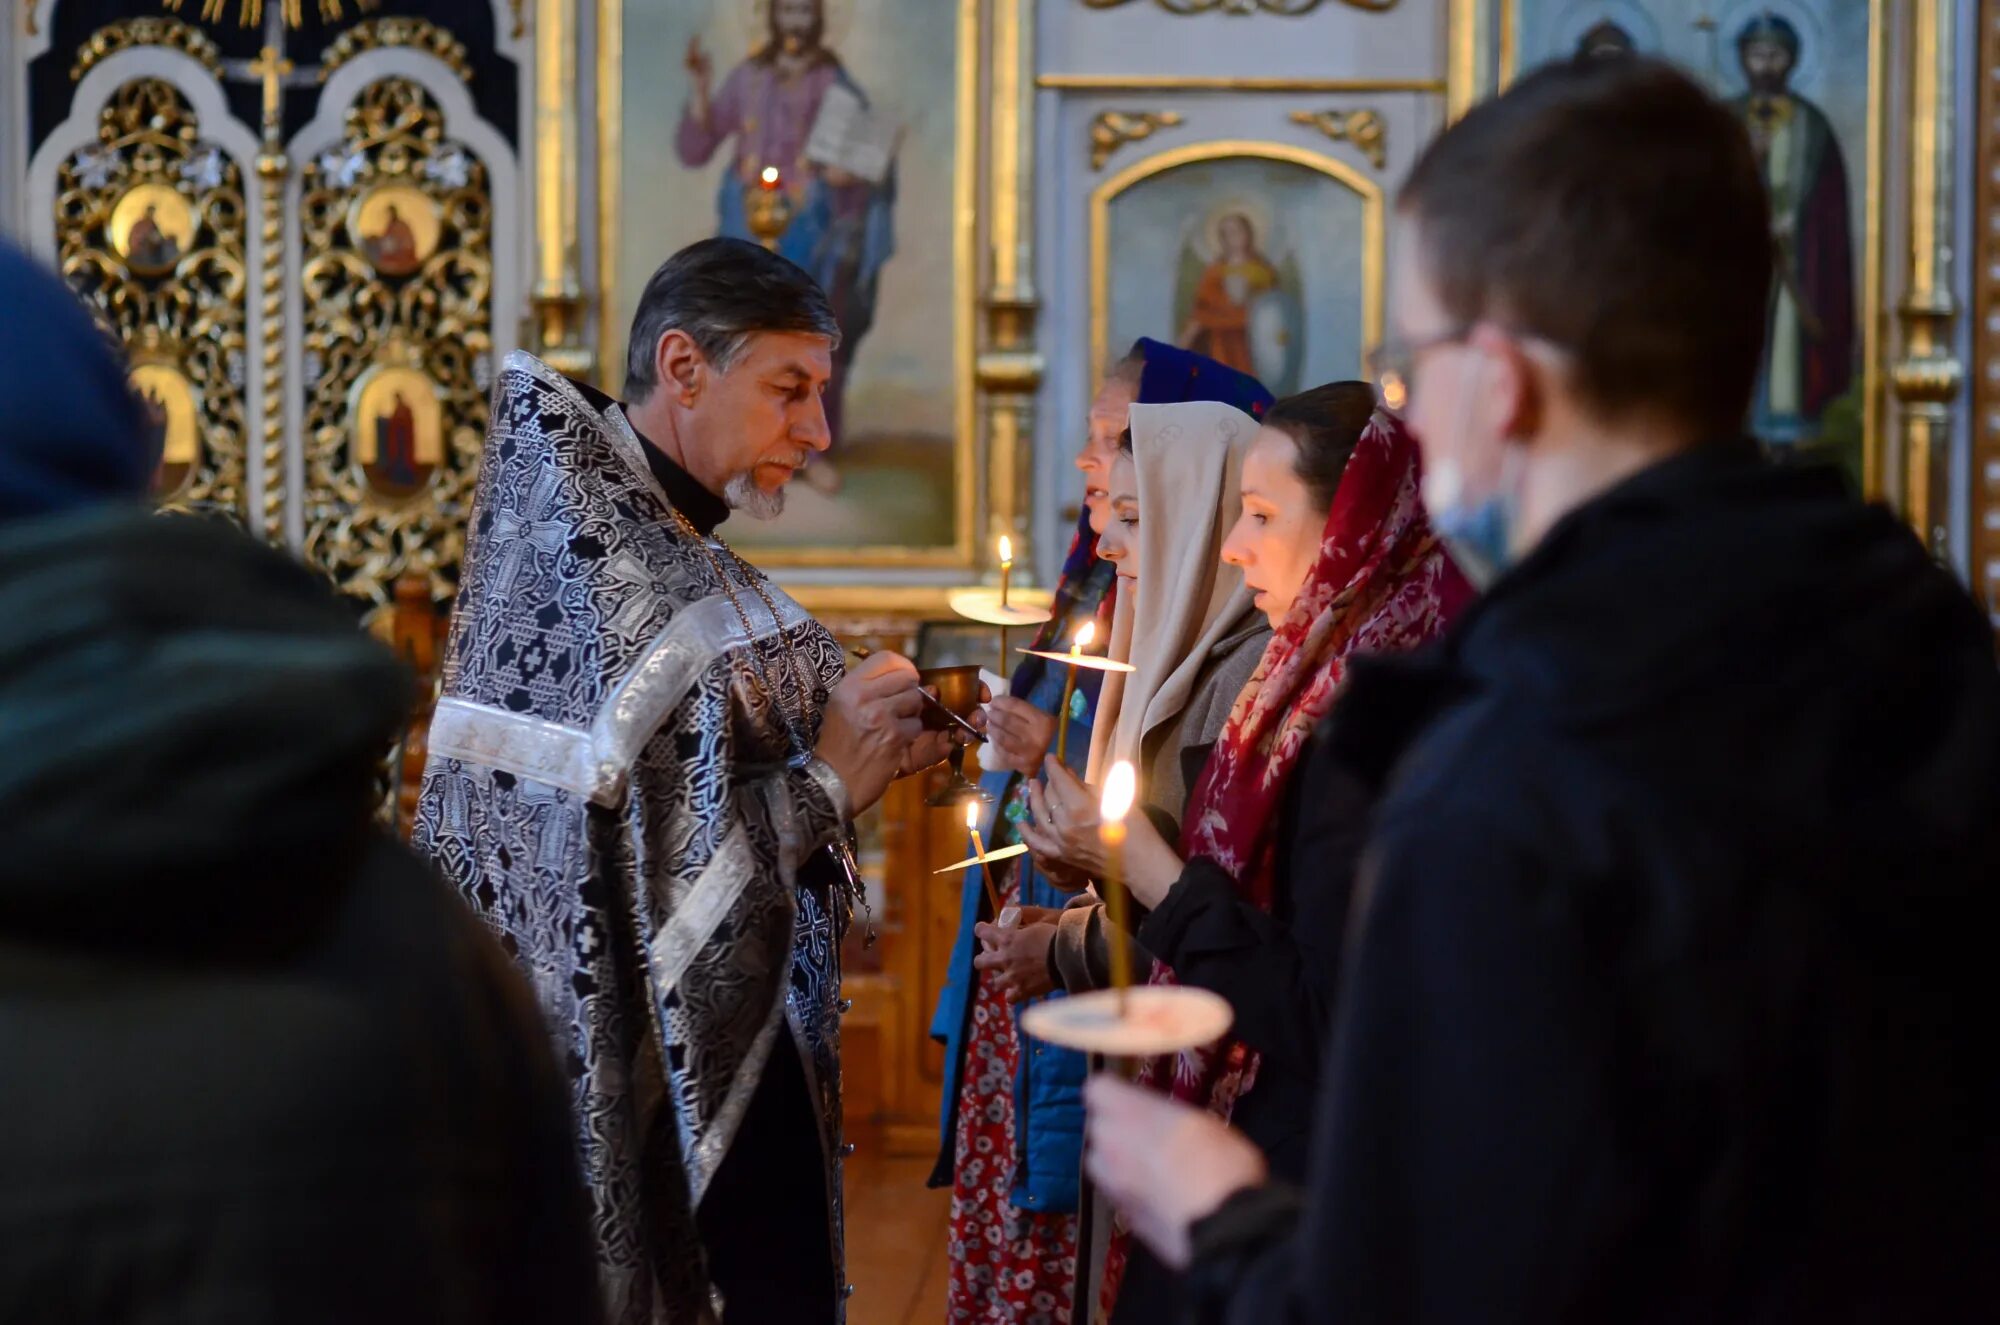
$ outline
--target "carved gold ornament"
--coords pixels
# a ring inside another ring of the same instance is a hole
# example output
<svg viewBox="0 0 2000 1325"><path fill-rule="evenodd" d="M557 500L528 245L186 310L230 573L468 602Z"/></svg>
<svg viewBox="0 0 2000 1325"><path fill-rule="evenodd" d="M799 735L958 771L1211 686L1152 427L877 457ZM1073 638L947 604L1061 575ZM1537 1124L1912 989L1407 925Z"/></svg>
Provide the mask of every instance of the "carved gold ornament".
<svg viewBox="0 0 2000 1325"><path fill-rule="evenodd" d="M1261 13L1291 17L1302 16L1318 10L1324 0L1155 0L1156 4L1167 13L1184 16L1215 12L1240 16ZM1398 0L1335 0L1352 8L1368 12L1386 12L1394 7ZM1110 9L1122 7L1134 0L1083 0L1085 7L1095 9Z"/></svg>
<svg viewBox="0 0 2000 1325"><path fill-rule="evenodd" d="M330 44L319 66L318 78L322 83L336 70L363 53L380 48L395 47L415 49L431 54L447 65L460 80L469 83L473 78L473 70L465 45L449 32L423 19L394 16L365 21L344 32Z"/></svg>
<svg viewBox="0 0 2000 1325"><path fill-rule="evenodd" d="M221 52L213 40L198 29L174 19L157 17L137 17L116 22L98 30L80 47L70 72L72 81L79 80L92 68L105 59L126 49L144 46L162 46L188 54L212 74L220 77L223 71Z"/></svg>
<svg viewBox="0 0 2000 1325"><path fill-rule="evenodd" d="M389 77L365 87L348 111L343 141L302 165L301 229L304 360L301 382L305 460L304 552L346 592L379 605L390 603L396 579L411 572L429 577L436 599L451 597L464 544L464 527L485 428L491 367L491 199L486 167L466 146L446 136L443 112L421 85Z"/></svg>
<svg viewBox="0 0 2000 1325"><path fill-rule="evenodd" d="M1148 138L1161 128L1178 126L1183 123L1183 115L1172 111L1148 111L1132 112L1109 110L1098 113L1090 126L1091 168L1100 172L1109 160L1125 145Z"/></svg>
<svg viewBox="0 0 2000 1325"><path fill-rule="evenodd" d="M1386 161L1386 126L1378 113L1371 110L1346 111L1330 109L1323 111L1295 111L1289 116L1293 123L1316 129L1330 139L1349 142L1366 157L1378 171L1384 168Z"/></svg>
<svg viewBox="0 0 2000 1325"><path fill-rule="evenodd" d="M266 0L237 0L237 22L240 27L255 28L263 25ZM270 0L281 9L284 26L295 29L305 27L304 0ZM206 23L219 23L224 21L230 7L229 0L201 0L199 20ZM322 22L338 21L346 15L343 0L316 0L317 19ZM352 0L355 11L365 13L378 8L378 0ZM181 11L186 0L161 0L165 8L176 13Z"/></svg>
<svg viewBox="0 0 2000 1325"><path fill-rule="evenodd" d="M153 421L164 451L160 502L165 509L242 515L245 464L246 292L245 202L240 168L232 158L200 136L198 119L180 92L164 80L144 78L120 86L100 113L97 141L74 152L58 169L55 211L61 273L124 348L133 365L131 381Z"/></svg>

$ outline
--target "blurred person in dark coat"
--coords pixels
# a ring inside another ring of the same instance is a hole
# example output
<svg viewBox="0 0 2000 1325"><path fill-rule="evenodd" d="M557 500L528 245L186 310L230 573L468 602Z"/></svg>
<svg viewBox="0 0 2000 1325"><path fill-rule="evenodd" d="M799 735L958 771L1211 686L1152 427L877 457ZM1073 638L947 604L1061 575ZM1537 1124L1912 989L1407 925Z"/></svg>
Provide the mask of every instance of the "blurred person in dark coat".
<svg viewBox="0 0 2000 1325"><path fill-rule="evenodd" d="M1466 116L1429 149L1405 185L1394 339L1377 354L1384 398L1409 403L1433 526L1489 590L1429 654L1356 666L1324 742L1348 770L1380 787L1305 1186L1270 1183L1262 1155L1215 1120L1100 1079L1090 1086L1091 1173L1164 1258L1191 1267L1190 1314L1226 1322L1953 1322L1992 1318L2000 1301L2000 1139L1990 952L2000 867L2000 693L1991 627L1963 590L1891 513L1856 502L1833 473L1771 465L1741 431L1758 373L1772 254L1752 145L1728 110L1664 64L1628 58L1546 67Z"/></svg>
<svg viewBox="0 0 2000 1325"><path fill-rule="evenodd" d="M408 680L313 573L223 523L152 514L145 504L159 445L109 343L66 287L13 249L0 248L0 751L0 1063L0 1320L30 1322L587 1322L600 1317L591 1245L562 1086L530 995L493 940L441 882L372 825L373 769L407 710Z"/></svg>

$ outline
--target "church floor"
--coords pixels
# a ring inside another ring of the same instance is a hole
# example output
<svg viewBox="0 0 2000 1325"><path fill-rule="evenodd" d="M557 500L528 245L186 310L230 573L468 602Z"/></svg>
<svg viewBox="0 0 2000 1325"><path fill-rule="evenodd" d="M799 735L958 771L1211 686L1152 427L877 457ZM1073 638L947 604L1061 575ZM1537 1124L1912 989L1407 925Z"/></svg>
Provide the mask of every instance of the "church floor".
<svg viewBox="0 0 2000 1325"><path fill-rule="evenodd" d="M858 1151L846 1162L848 1277L857 1289L849 1304L848 1325L942 1325L945 1317L949 1191L926 1189L930 1159L890 1157L881 1141L866 1132L855 1135Z"/></svg>

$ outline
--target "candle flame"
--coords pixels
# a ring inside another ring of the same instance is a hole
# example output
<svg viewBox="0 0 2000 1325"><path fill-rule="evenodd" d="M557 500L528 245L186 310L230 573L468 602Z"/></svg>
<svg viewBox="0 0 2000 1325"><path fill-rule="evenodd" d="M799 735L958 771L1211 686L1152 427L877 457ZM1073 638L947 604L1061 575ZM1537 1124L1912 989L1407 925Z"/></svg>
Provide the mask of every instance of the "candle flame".
<svg viewBox="0 0 2000 1325"><path fill-rule="evenodd" d="M1013 548L1010 537L1004 534L999 537L998 550L999 562L1004 567L1011 565L1013 558Z"/></svg>
<svg viewBox="0 0 2000 1325"><path fill-rule="evenodd" d="M1135 799L1136 785L1134 767L1130 761L1121 760L1114 764L1107 777L1100 807L1102 820L1106 822L1123 822Z"/></svg>
<svg viewBox="0 0 2000 1325"><path fill-rule="evenodd" d="M762 170L761 179L766 186L774 186L780 181L780 172L776 166L767 166Z"/></svg>
<svg viewBox="0 0 2000 1325"><path fill-rule="evenodd" d="M1074 641L1074 648L1079 651L1089 646L1095 638L1095 621L1085 623L1078 631Z"/></svg>
<svg viewBox="0 0 2000 1325"><path fill-rule="evenodd" d="M965 824L968 829L976 829L978 822L979 803L975 801L968 801L965 808Z"/></svg>

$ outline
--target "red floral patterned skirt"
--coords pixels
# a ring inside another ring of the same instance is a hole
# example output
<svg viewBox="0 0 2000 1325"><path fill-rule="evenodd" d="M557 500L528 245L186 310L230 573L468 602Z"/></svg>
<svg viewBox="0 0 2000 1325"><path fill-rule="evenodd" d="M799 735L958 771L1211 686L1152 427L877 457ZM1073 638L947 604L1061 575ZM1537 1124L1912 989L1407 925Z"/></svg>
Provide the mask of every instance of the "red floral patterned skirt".
<svg viewBox="0 0 2000 1325"><path fill-rule="evenodd" d="M1009 1199L1014 1177L1014 1094L1017 1047L1014 1014L997 986L984 972L975 972L975 995L955 1127L955 1167L950 1229L950 1271L947 1320L956 1325L1069 1325L1079 1222L1075 1214L1040 1214L1016 1208ZM1017 893L1010 887L1006 900L1012 904Z"/></svg>

